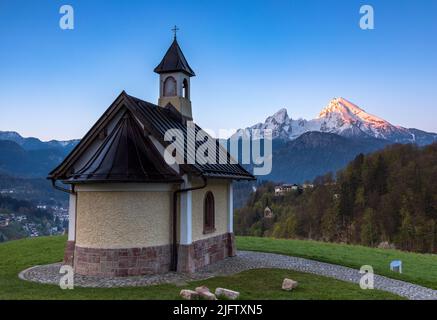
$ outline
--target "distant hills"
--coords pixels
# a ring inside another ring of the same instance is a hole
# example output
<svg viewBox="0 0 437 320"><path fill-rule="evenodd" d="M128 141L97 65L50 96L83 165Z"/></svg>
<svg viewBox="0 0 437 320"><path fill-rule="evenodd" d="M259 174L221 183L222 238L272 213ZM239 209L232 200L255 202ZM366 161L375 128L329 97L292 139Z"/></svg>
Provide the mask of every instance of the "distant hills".
<svg viewBox="0 0 437 320"><path fill-rule="evenodd" d="M27 150L16 143L12 141L0 140L0 173L2 173L20 177L43 177L59 163L60 163L65 156L66 152L59 149L59 148Z"/></svg>
<svg viewBox="0 0 437 320"><path fill-rule="evenodd" d="M64 141L52 140L44 142L37 138L31 137L26 138L21 136L19 133L12 131L0 131L0 140L12 141L16 143L20 146L25 150L30 150L53 149L58 149L63 152L67 153L73 149L75 145L77 145L80 140L79 139L69 140Z"/></svg>
<svg viewBox="0 0 437 320"><path fill-rule="evenodd" d="M65 204L68 198L66 194L57 190L52 187L50 182L46 178L49 172L61 162L65 157L77 144L79 140L60 141L54 140L44 142L34 137L26 138L22 137L19 133L8 131L0 131L0 191L5 194L15 199L26 200L36 204L40 203L47 204L57 204L61 203Z"/></svg>
<svg viewBox="0 0 437 320"><path fill-rule="evenodd" d="M53 188L50 181L44 178L46 177L32 178L20 178L0 173L0 194L11 197L16 199L30 201L36 204L53 205L61 203L65 203L68 199L68 195Z"/></svg>
<svg viewBox="0 0 437 320"><path fill-rule="evenodd" d="M381 149L390 144L390 142L386 140L371 138L357 138L353 139L340 136L332 133L312 132L308 132L303 134L296 139L287 142L273 150L273 161L272 172L266 177L260 177L265 180L301 183L307 180L310 181L319 176L329 172L335 172L342 168L352 159L357 155L361 153L366 154Z"/></svg>
<svg viewBox="0 0 437 320"><path fill-rule="evenodd" d="M46 177L49 171L62 161L67 154L68 154L80 140L61 141L53 140L45 142L33 137L28 138L24 138L16 132L8 132L0 131L0 173L18 177Z"/></svg>

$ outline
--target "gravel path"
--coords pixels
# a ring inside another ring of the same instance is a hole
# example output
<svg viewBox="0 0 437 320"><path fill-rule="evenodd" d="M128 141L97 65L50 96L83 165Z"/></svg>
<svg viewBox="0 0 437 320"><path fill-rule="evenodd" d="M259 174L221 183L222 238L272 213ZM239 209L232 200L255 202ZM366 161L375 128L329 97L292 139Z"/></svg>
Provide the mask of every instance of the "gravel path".
<svg viewBox="0 0 437 320"><path fill-rule="evenodd" d="M191 275L171 272L164 274L122 278L106 278L91 276L85 276L75 275L75 285L83 287L106 287L143 286L166 283L172 283L177 285L184 286L188 281L205 279L216 276L223 275L231 275L246 270L264 268L275 268L292 270L320 275L358 284L362 275L359 271L351 268L300 258L277 254L245 251L239 251L236 257L228 258L224 260L208 266ZM437 300L437 291L417 285L398 280L388 278L383 276L375 275L374 280L374 288L393 293L414 300ZM60 277L59 270L61 263L41 266L36 266L23 271L18 276L24 280L53 284L59 284Z"/></svg>

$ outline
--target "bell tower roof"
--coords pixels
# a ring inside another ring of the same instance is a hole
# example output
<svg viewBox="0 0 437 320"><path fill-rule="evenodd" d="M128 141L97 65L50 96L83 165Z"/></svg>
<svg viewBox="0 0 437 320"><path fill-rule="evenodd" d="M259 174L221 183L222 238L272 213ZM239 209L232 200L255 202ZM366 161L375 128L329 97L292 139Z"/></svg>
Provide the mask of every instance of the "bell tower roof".
<svg viewBox="0 0 437 320"><path fill-rule="evenodd" d="M196 75L189 65L175 37L173 41L162 60L159 64L153 71L159 74L177 72L182 72L186 74L191 77Z"/></svg>

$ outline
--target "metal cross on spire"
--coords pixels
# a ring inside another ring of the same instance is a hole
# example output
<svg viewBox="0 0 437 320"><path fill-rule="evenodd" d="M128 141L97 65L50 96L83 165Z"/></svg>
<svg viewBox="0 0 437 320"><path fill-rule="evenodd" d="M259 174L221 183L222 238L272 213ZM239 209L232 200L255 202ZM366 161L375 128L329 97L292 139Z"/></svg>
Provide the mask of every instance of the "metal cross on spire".
<svg viewBox="0 0 437 320"><path fill-rule="evenodd" d="M175 25L171 30L173 31L174 35L174 39L176 39L177 33L178 30L179 32L179 28Z"/></svg>

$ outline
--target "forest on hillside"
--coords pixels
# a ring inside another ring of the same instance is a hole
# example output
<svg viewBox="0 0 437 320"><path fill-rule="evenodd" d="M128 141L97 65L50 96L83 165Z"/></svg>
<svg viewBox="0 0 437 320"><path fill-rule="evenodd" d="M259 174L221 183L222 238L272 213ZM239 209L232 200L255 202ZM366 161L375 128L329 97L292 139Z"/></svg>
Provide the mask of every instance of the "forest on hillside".
<svg viewBox="0 0 437 320"><path fill-rule="evenodd" d="M275 195L274 184L267 182L259 186L251 195L245 206L235 211L235 234L285 238L297 238L356 244L377 247L395 247L402 250L433 253L437 253L437 143L424 147L412 145L393 145L369 155L360 154L343 169L335 174L330 173L314 180L312 188L289 192L283 195ZM266 206L274 213L271 217L264 216Z"/></svg>

